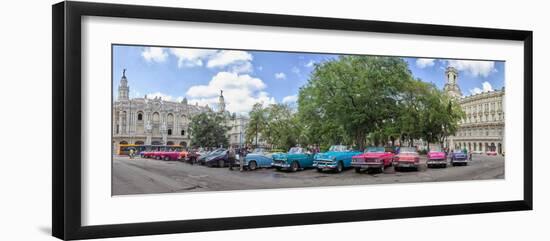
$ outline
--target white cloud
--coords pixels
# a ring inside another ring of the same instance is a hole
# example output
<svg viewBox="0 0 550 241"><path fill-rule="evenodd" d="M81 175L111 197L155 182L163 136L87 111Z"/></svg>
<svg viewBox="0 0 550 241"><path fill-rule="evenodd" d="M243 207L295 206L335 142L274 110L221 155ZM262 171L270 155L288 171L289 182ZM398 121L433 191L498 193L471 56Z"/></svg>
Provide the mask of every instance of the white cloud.
<svg viewBox="0 0 550 241"><path fill-rule="evenodd" d="M487 61L467 60L447 60L449 66L455 67L457 70L466 72L474 76L488 77L489 75L490 74L497 71L495 67L495 63L492 61Z"/></svg>
<svg viewBox="0 0 550 241"><path fill-rule="evenodd" d="M260 71L263 71L263 66L259 66L256 68Z"/></svg>
<svg viewBox="0 0 550 241"><path fill-rule="evenodd" d="M219 51L214 55L210 58L207 64L207 67L211 68L218 67L224 67L233 64L252 61L253 58L252 55L247 52L243 51L227 50L223 50Z"/></svg>
<svg viewBox="0 0 550 241"><path fill-rule="evenodd" d="M234 65L231 66L231 72L236 73L252 73L253 71L253 67L251 63L252 62L244 62Z"/></svg>
<svg viewBox="0 0 550 241"><path fill-rule="evenodd" d="M282 72L278 72L280 73L275 73L275 78L278 79L286 79L286 74Z"/></svg>
<svg viewBox="0 0 550 241"><path fill-rule="evenodd" d="M156 62L160 63L165 61L167 59L168 55L164 49L163 48L155 47L147 47L145 48L144 48L141 54L144 59L148 62Z"/></svg>
<svg viewBox="0 0 550 241"><path fill-rule="evenodd" d="M295 66L291 69L291 72L296 73L294 74L300 75L301 72L299 68Z"/></svg>
<svg viewBox="0 0 550 241"><path fill-rule="evenodd" d="M297 95L290 95L292 96L287 96L282 99L282 103L289 104L291 104L296 103L296 102L298 99Z"/></svg>
<svg viewBox="0 0 550 241"><path fill-rule="evenodd" d="M476 87L472 89L470 89L470 93L473 94L479 94L485 92L489 92L494 90L492 86L489 82L486 81L482 83L482 88Z"/></svg>
<svg viewBox="0 0 550 241"><path fill-rule="evenodd" d="M235 112L241 114L247 114L255 103L261 102L265 105L275 103L274 98L269 96L269 94L263 90L267 87L261 79L252 77L247 74L240 74L232 72L220 72L215 75L207 85L199 85L193 86L187 91L186 95L190 98L189 102L192 103L198 102L200 106L207 104L212 107L217 107L220 90L223 90L223 94L226 104L226 109L231 112Z"/></svg>
<svg viewBox="0 0 550 241"><path fill-rule="evenodd" d="M167 94L165 94L161 92L153 92L155 93L151 93L147 94L147 98L152 99L152 98L156 98L160 97L162 100L167 101L175 101L180 102L184 99L183 98L182 96L175 97Z"/></svg>
<svg viewBox="0 0 550 241"><path fill-rule="evenodd" d="M435 64L435 59L423 58L418 58L416 61L416 66L420 68L424 68L434 66Z"/></svg>
<svg viewBox="0 0 550 241"><path fill-rule="evenodd" d="M179 48L171 48L170 53L177 57L178 61L178 68L187 67L203 66L203 60L216 53L216 50L199 49Z"/></svg>
<svg viewBox="0 0 550 241"><path fill-rule="evenodd" d="M314 60L310 60L309 62L304 65L307 67L313 67L314 66L316 62Z"/></svg>

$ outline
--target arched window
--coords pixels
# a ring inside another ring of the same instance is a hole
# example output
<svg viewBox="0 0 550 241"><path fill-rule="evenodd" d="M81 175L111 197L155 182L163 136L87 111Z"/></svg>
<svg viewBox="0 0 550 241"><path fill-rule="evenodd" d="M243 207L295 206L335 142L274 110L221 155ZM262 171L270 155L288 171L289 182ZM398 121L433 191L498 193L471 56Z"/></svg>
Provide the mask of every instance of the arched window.
<svg viewBox="0 0 550 241"><path fill-rule="evenodd" d="M142 113L138 113L137 119L139 120L137 121L142 121L143 120L143 116Z"/></svg>
<svg viewBox="0 0 550 241"><path fill-rule="evenodd" d="M144 142L142 141L137 141L136 140L135 145L144 145Z"/></svg>
<svg viewBox="0 0 550 241"><path fill-rule="evenodd" d="M185 130L181 130L181 136L184 136L185 134Z"/></svg>
<svg viewBox="0 0 550 241"><path fill-rule="evenodd" d="M172 129L168 129L167 132L168 135L172 135Z"/></svg>
<svg viewBox="0 0 550 241"><path fill-rule="evenodd" d="M129 143L126 141L122 141L118 144L122 144L125 145Z"/></svg>

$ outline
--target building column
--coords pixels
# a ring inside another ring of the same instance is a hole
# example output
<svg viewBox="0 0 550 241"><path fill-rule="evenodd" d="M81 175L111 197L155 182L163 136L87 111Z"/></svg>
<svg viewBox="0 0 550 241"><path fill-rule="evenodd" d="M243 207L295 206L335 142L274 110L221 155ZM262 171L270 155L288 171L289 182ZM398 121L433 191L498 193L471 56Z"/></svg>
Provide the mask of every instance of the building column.
<svg viewBox="0 0 550 241"><path fill-rule="evenodd" d="M119 111L119 118L117 128L118 126L118 135L121 135L123 133L123 129L122 122L123 111Z"/></svg>

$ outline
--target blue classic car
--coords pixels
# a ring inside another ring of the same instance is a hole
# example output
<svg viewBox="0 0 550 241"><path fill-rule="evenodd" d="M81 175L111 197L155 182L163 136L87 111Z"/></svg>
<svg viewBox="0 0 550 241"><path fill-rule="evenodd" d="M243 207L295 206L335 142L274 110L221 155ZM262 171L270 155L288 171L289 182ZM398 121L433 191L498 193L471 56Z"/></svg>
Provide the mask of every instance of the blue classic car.
<svg viewBox="0 0 550 241"><path fill-rule="evenodd" d="M254 170L258 168L264 168L271 167L273 161L272 156L273 154L266 151L265 149L261 148L256 148L254 151L246 155L243 165L244 166L248 168L248 170Z"/></svg>
<svg viewBox="0 0 550 241"><path fill-rule="evenodd" d="M351 167L352 157L360 154L363 152L348 149L348 147L343 145L332 145L327 152L317 154L313 163L313 166L320 172L324 170L333 170L339 173L345 169Z"/></svg>
<svg viewBox="0 0 550 241"><path fill-rule="evenodd" d="M306 152L303 148L299 147L293 147L286 153L279 153L273 154L273 162L272 166L279 170L284 170L282 169L289 170L293 172L298 170L312 167L313 163L313 154Z"/></svg>
<svg viewBox="0 0 550 241"><path fill-rule="evenodd" d="M451 155L451 163L453 166L462 165L467 165L469 160L468 161L468 157L467 153L462 150L454 150Z"/></svg>

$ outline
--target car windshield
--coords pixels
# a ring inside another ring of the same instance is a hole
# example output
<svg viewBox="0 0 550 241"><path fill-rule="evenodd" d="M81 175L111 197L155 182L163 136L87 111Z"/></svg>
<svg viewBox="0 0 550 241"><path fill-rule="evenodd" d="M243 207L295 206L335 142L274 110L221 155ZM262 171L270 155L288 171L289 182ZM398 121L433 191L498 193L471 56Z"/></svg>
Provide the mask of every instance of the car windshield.
<svg viewBox="0 0 550 241"><path fill-rule="evenodd" d="M334 145L329 148L329 151L336 152L344 152L348 150L347 146L343 145Z"/></svg>
<svg viewBox="0 0 550 241"><path fill-rule="evenodd" d="M367 149L366 147L365 153L376 153L385 152L385 148L383 147L368 147Z"/></svg>
<svg viewBox="0 0 550 241"><path fill-rule="evenodd" d="M416 153L416 151L417 153L416 148L412 147L401 147L399 150L400 153Z"/></svg>
<svg viewBox="0 0 550 241"><path fill-rule="evenodd" d="M432 146L431 148L430 146L430 151L433 152L442 152L442 148L439 146Z"/></svg>
<svg viewBox="0 0 550 241"><path fill-rule="evenodd" d="M293 154L303 153L303 149L300 147L292 147L289 151L288 153L295 153Z"/></svg>
<svg viewBox="0 0 550 241"><path fill-rule="evenodd" d="M452 152L456 153L463 153L463 150L457 149Z"/></svg>

